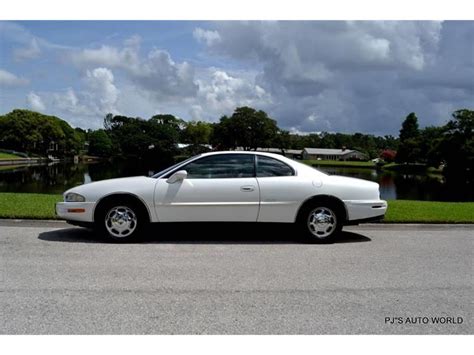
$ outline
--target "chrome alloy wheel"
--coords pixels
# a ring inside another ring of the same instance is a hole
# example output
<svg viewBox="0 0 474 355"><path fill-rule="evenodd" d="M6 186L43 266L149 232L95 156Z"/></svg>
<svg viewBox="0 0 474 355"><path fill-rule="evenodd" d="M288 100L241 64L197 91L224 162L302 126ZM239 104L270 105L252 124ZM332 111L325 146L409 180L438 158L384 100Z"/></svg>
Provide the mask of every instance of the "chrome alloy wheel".
<svg viewBox="0 0 474 355"><path fill-rule="evenodd" d="M319 238L325 238L331 235L335 230L337 226L337 219L335 213L330 209L326 207L318 207L311 211L308 216L307 225L311 233L315 236Z"/></svg>
<svg viewBox="0 0 474 355"><path fill-rule="evenodd" d="M122 238L130 236L133 233L137 226L137 219L136 215L133 210L126 206L117 206L110 209L106 216L105 221L105 225L108 232L113 236L118 238Z"/></svg>

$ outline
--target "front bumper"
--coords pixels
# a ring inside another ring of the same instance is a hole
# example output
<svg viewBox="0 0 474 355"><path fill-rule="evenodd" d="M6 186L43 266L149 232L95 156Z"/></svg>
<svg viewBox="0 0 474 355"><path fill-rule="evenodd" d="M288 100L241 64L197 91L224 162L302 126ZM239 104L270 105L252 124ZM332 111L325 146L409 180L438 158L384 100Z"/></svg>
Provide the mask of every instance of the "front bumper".
<svg viewBox="0 0 474 355"><path fill-rule="evenodd" d="M385 214L387 210L387 202L383 200L348 200L344 201L346 206L347 212L347 221L349 222L359 220L366 220L381 219Z"/></svg>
<svg viewBox="0 0 474 355"><path fill-rule="evenodd" d="M57 202L56 205L56 215L60 218L67 220L76 221L89 222L93 222L93 216L95 204L94 202Z"/></svg>

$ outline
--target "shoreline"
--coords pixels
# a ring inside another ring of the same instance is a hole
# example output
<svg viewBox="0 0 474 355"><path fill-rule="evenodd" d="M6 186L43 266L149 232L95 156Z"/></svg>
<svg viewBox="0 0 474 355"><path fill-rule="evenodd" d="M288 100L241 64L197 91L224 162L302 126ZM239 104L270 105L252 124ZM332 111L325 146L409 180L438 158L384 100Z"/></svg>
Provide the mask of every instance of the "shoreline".
<svg viewBox="0 0 474 355"><path fill-rule="evenodd" d="M15 159L0 159L0 166L23 166L36 165L45 164L51 161L47 158L17 158Z"/></svg>

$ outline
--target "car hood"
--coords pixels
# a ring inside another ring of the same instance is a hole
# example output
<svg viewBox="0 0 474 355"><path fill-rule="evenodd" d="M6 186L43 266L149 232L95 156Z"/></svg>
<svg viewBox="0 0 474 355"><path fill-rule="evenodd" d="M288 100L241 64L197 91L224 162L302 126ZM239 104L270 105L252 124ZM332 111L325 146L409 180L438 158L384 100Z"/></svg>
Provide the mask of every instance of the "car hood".
<svg viewBox="0 0 474 355"><path fill-rule="evenodd" d="M72 192L77 193L83 195L95 195L100 194L104 195L110 192L118 192L123 191L127 192L136 188L150 183L150 181L156 181L156 179L144 176L136 176L134 177L117 178L98 181L89 183L74 187L66 191L65 194Z"/></svg>

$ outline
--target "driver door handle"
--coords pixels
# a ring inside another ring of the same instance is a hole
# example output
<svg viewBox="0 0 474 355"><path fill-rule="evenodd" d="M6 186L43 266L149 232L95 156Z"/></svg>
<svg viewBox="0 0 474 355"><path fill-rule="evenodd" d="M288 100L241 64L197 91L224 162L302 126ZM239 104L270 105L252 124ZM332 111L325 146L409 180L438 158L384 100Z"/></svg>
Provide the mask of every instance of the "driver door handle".
<svg viewBox="0 0 474 355"><path fill-rule="evenodd" d="M249 192L254 191L255 187L250 185L246 185L248 186L241 186L240 190L244 192Z"/></svg>

